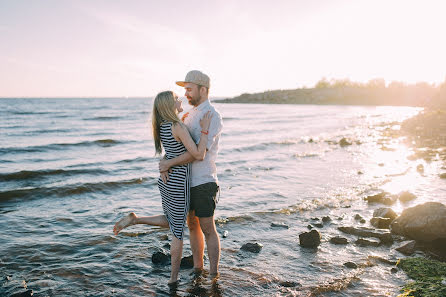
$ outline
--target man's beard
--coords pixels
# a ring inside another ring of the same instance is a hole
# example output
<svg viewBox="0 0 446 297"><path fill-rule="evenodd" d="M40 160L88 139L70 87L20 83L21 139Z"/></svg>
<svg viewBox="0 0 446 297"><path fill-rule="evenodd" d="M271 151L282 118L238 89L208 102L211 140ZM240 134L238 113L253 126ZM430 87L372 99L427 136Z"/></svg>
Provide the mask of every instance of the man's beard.
<svg viewBox="0 0 446 297"><path fill-rule="evenodd" d="M196 107L201 100L201 96L199 95L196 97L187 97L188 101L189 104Z"/></svg>

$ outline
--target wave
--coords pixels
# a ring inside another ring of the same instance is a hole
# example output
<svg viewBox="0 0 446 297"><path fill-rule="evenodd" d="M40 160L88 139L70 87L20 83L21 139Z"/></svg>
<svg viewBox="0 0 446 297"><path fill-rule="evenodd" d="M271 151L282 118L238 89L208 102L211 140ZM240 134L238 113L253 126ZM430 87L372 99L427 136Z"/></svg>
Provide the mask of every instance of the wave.
<svg viewBox="0 0 446 297"><path fill-rule="evenodd" d="M29 171L26 170L12 173L0 174L0 181L12 181L21 180L38 179L43 178L47 176L56 176L54 175L71 176L81 174L92 174L96 175L101 174L107 174L108 171L100 169L93 169L89 170L85 169L81 170L74 170L52 169L47 170L43 170Z"/></svg>
<svg viewBox="0 0 446 297"><path fill-rule="evenodd" d="M101 140L87 141L75 143L58 143L40 146L18 147L0 148L0 153L6 154L11 153L25 153L40 152L44 152L50 150L57 150L66 149L72 147L83 147L96 146L107 147L123 143L124 142L116 140L110 139L99 139Z"/></svg>
<svg viewBox="0 0 446 297"><path fill-rule="evenodd" d="M92 183L76 184L58 187L27 188L0 192L0 202L18 199L25 200L47 197L63 197L91 193L107 193L111 190L117 189L134 185L143 184L149 181L156 185L158 178L146 177L144 178L138 178L127 180L108 182Z"/></svg>
<svg viewBox="0 0 446 297"><path fill-rule="evenodd" d="M115 120L122 119L122 117L118 116L99 116L101 117L85 118L82 120L89 121L100 121Z"/></svg>
<svg viewBox="0 0 446 297"><path fill-rule="evenodd" d="M284 140L280 141L266 142L248 146L233 149L235 150L233 151L241 152L248 151L265 150L269 149L273 147L282 146L289 146L304 143L302 140Z"/></svg>

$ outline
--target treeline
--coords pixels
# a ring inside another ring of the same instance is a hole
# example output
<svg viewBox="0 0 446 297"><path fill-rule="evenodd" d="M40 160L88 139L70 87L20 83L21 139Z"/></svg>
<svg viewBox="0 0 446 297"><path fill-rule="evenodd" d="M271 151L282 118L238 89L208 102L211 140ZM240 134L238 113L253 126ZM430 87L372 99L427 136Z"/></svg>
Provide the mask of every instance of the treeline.
<svg viewBox="0 0 446 297"><path fill-rule="evenodd" d="M446 81L439 85L431 84L424 82L409 84L394 81L386 85L385 79L372 79L366 83L354 82L347 79L333 79L329 80L323 78L311 88L306 87L292 90L275 90L252 94L246 93L236 97L220 100L217 102L236 103L301 104L337 104L360 105L388 105L419 106L437 108L446 108Z"/></svg>

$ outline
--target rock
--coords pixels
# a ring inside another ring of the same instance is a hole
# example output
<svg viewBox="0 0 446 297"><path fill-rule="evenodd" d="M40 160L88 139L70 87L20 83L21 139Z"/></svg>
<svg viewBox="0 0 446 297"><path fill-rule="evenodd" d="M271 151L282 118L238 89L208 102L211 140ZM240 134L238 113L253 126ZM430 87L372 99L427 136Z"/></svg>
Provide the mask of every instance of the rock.
<svg viewBox="0 0 446 297"><path fill-rule="evenodd" d="M362 175L364 173L362 171L358 171L357 173L358 175Z"/></svg>
<svg viewBox="0 0 446 297"><path fill-rule="evenodd" d="M161 240L169 240L168 234L162 234L164 235L160 235L159 238Z"/></svg>
<svg viewBox="0 0 446 297"><path fill-rule="evenodd" d="M313 226L311 225L307 225L307 227L309 230L313 229Z"/></svg>
<svg viewBox="0 0 446 297"><path fill-rule="evenodd" d="M312 217L311 220L318 221L319 221L319 218L315 217Z"/></svg>
<svg viewBox="0 0 446 297"><path fill-rule="evenodd" d="M347 266L345 267L350 268L354 269L358 268L358 265L356 263L352 262L347 262L342 265Z"/></svg>
<svg viewBox="0 0 446 297"><path fill-rule="evenodd" d="M399 271L398 270L396 267L392 267L391 269L391 273L395 273Z"/></svg>
<svg viewBox="0 0 446 297"><path fill-rule="evenodd" d="M282 281L278 284L284 287L294 287L301 286L301 284L297 282L291 281Z"/></svg>
<svg viewBox="0 0 446 297"><path fill-rule="evenodd" d="M398 196L398 199L402 202L407 202L412 200L416 198L417 197L413 194L407 191L403 191L405 192L401 192Z"/></svg>
<svg viewBox="0 0 446 297"><path fill-rule="evenodd" d="M168 249L172 248L171 247L170 243L165 243L163 246L163 248Z"/></svg>
<svg viewBox="0 0 446 297"><path fill-rule="evenodd" d="M382 229L389 229L391 221L392 221L390 218L374 217L370 220L371 225L377 228Z"/></svg>
<svg viewBox="0 0 446 297"><path fill-rule="evenodd" d="M413 239L427 242L439 239L446 239L446 207L444 204L437 202L428 202L404 210L401 215L392 222L391 227L392 233L406 236Z"/></svg>
<svg viewBox="0 0 446 297"><path fill-rule="evenodd" d="M284 223L273 223L275 222L271 223L271 227L283 228L287 229L290 227Z"/></svg>
<svg viewBox="0 0 446 297"><path fill-rule="evenodd" d="M315 227L322 228L325 226L321 223L315 223L313 224Z"/></svg>
<svg viewBox="0 0 446 297"><path fill-rule="evenodd" d="M170 257L166 252L162 251L158 251L153 254L152 255L152 263L157 264L162 264L160 265L168 264Z"/></svg>
<svg viewBox="0 0 446 297"><path fill-rule="evenodd" d="M355 241L355 244L365 247L366 246L371 246L378 247L380 244L380 242L378 241L369 240L361 238Z"/></svg>
<svg viewBox="0 0 446 297"><path fill-rule="evenodd" d="M382 192L375 195L371 195L364 198L368 203L380 203L388 205L391 205L395 203L398 197L387 192Z"/></svg>
<svg viewBox="0 0 446 297"><path fill-rule="evenodd" d="M343 147L347 146L352 145L352 142L350 141L346 138L342 138L339 143L340 146Z"/></svg>
<svg viewBox="0 0 446 297"><path fill-rule="evenodd" d="M332 221L332 220L329 216L325 216L322 218L322 222L325 223Z"/></svg>
<svg viewBox="0 0 446 297"><path fill-rule="evenodd" d="M191 255L189 256L183 257L181 260L180 267L183 268L192 268L194 267L193 256Z"/></svg>
<svg viewBox="0 0 446 297"><path fill-rule="evenodd" d="M407 242L403 245L395 249L398 251L407 256L409 256L413 254L416 250L416 241L414 240Z"/></svg>
<svg viewBox="0 0 446 297"><path fill-rule="evenodd" d="M362 224L366 223L366 220L365 219L361 219L359 222Z"/></svg>
<svg viewBox="0 0 446 297"><path fill-rule="evenodd" d="M313 229L313 230L299 234L299 241L301 246L306 247L316 247L320 244L321 240L321 235L318 231Z"/></svg>
<svg viewBox="0 0 446 297"><path fill-rule="evenodd" d="M248 251L254 253L259 253L264 245L257 243L245 243L241 248L241 250Z"/></svg>
<svg viewBox="0 0 446 297"><path fill-rule="evenodd" d="M33 296L33 290L27 290L27 291L19 293L16 293L9 296L11 297L24 297Z"/></svg>
<svg viewBox="0 0 446 297"><path fill-rule="evenodd" d="M364 218L359 214L356 214L354 217L354 219L359 221L360 220Z"/></svg>
<svg viewBox="0 0 446 297"><path fill-rule="evenodd" d="M418 164L416 168L419 173L424 173L424 168L423 164Z"/></svg>
<svg viewBox="0 0 446 297"><path fill-rule="evenodd" d="M228 234L228 232L226 229L223 233L222 237L225 238L227 238Z"/></svg>
<svg viewBox="0 0 446 297"><path fill-rule="evenodd" d="M361 227L357 228L353 227L341 226L343 227L338 227L338 230L345 233L363 237L374 237L379 239L383 243L389 244L387 243L393 243L393 239L390 232L377 230L371 228Z"/></svg>
<svg viewBox="0 0 446 297"><path fill-rule="evenodd" d="M334 237L333 236L330 240L330 243L335 244L348 244L348 242L347 238L342 237L338 236Z"/></svg>
<svg viewBox="0 0 446 297"><path fill-rule="evenodd" d="M441 177L439 178L446 179L446 173L443 173L438 176Z"/></svg>
<svg viewBox="0 0 446 297"><path fill-rule="evenodd" d="M377 208L373 213L373 217L390 218L388 219L394 220L398 215L390 208Z"/></svg>
<svg viewBox="0 0 446 297"><path fill-rule="evenodd" d="M379 163L378 166L382 167L386 164L383 163Z"/></svg>

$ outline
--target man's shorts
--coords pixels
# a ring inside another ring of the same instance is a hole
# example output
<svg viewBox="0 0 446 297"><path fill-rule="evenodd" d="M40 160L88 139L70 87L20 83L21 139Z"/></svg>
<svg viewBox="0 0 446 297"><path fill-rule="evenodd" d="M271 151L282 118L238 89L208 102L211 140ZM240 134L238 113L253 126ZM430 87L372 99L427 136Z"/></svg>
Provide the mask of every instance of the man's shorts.
<svg viewBox="0 0 446 297"><path fill-rule="evenodd" d="M210 182L204 184L193 187L190 188L190 211L195 210L195 216L200 217L213 217L216 206L217 200L217 194L219 187L215 182Z"/></svg>

